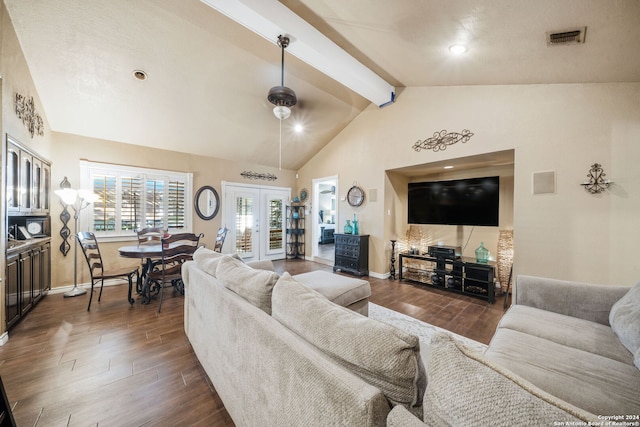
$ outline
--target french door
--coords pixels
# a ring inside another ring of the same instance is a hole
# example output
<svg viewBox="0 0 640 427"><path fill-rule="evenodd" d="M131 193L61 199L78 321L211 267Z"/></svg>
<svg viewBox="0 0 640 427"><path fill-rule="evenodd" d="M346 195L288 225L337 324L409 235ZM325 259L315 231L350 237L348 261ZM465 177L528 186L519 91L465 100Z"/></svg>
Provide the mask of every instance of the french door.
<svg viewBox="0 0 640 427"><path fill-rule="evenodd" d="M285 224L284 217L286 204L290 197L290 188L263 186L251 186L235 183L223 182L223 225L229 229L226 240L232 244L227 247L246 261L268 259L285 259Z"/></svg>

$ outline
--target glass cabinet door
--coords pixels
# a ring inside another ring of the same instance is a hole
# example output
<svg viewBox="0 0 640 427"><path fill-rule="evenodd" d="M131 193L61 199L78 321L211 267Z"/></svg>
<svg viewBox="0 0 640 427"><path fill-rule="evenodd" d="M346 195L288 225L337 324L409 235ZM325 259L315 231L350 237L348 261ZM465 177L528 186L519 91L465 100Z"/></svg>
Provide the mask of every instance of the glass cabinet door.
<svg viewBox="0 0 640 427"><path fill-rule="evenodd" d="M19 210L20 200L20 179L19 175L20 167L20 150L11 144L7 144L6 182L7 212L14 212Z"/></svg>
<svg viewBox="0 0 640 427"><path fill-rule="evenodd" d="M20 211L31 212L33 203L32 180L32 175L33 171L32 167L33 161L33 157L25 152L21 150L20 183Z"/></svg>
<svg viewBox="0 0 640 427"><path fill-rule="evenodd" d="M48 213L50 209L51 177L51 168L49 164L42 162L42 180L41 185L42 197L42 201L43 211Z"/></svg>
<svg viewBox="0 0 640 427"><path fill-rule="evenodd" d="M42 176L43 172L42 165L42 161L33 157L32 164L32 179L31 183L32 193L32 210L40 213L43 209L42 190Z"/></svg>

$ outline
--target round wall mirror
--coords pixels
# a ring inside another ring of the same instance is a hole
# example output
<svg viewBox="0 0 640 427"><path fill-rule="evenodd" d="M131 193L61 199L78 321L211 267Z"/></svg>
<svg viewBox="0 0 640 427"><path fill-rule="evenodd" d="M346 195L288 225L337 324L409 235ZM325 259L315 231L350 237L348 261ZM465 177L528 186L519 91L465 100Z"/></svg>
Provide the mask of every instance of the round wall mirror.
<svg viewBox="0 0 640 427"><path fill-rule="evenodd" d="M204 220L211 220L217 215L219 208L219 198L218 194L214 188L210 186L202 186L197 192L195 196L195 209L198 216Z"/></svg>

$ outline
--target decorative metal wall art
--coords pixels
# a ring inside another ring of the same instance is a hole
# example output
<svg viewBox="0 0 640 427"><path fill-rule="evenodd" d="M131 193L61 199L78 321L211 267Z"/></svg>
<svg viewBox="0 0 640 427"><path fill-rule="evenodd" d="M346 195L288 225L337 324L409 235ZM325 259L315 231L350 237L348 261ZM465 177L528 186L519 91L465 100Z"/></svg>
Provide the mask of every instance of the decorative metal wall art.
<svg viewBox="0 0 640 427"><path fill-rule="evenodd" d="M63 209L59 216L63 224L63 225L60 231L60 235L63 239L61 244L59 248L63 255L66 256L70 249L70 245L68 239L70 236L71 232L67 225L71 217L71 216L68 210L68 205L67 205L61 201ZM61 189L72 187L66 176L65 176L60 185Z"/></svg>
<svg viewBox="0 0 640 427"><path fill-rule="evenodd" d="M610 186L610 184L614 182L604 178L606 175L603 170L601 165L597 163L594 163L586 176L587 176L588 180L586 180L580 185L584 186L585 190L592 194L598 194L602 192Z"/></svg>
<svg viewBox="0 0 640 427"><path fill-rule="evenodd" d="M243 171L240 175L248 179L265 180L270 181L274 181L278 179L274 174L268 173L261 173L249 171Z"/></svg>
<svg viewBox="0 0 640 427"><path fill-rule="evenodd" d="M445 150L449 146L459 142L466 143L474 134L465 128L461 133L453 132L447 133L446 129L439 132L434 132L433 137L422 140L418 140L413 146L414 151L420 151L423 149L429 149L435 152Z"/></svg>
<svg viewBox="0 0 640 427"><path fill-rule="evenodd" d="M44 126L42 117L35 111L35 106L33 97L28 98L19 93L15 93L15 110L18 118L22 120L23 124L27 127L32 139L35 133L40 136L44 136Z"/></svg>

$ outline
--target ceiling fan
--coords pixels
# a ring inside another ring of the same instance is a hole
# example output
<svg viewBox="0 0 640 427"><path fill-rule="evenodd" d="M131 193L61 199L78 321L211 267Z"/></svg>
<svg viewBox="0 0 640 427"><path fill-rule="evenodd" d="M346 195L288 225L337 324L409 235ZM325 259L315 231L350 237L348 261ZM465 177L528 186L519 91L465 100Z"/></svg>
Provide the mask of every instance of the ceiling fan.
<svg viewBox="0 0 640 427"><path fill-rule="evenodd" d="M335 195L336 186L332 186L331 189L323 190L318 193L323 194L330 194Z"/></svg>
<svg viewBox="0 0 640 427"><path fill-rule="evenodd" d="M274 105L273 112L275 116L279 119L279 168L281 171L282 161L282 121L290 117L291 113L291 109L298 101L294 91L284 85L284 51L290 42L289 37L279 34L277 44L281 49L281 81L279 86L275 86L270 89L267 97L268 101Z"/></svg>
<svg viewBox="0 0 640 427"><path fill-rule="evenodd" d="M270 89L268 93L267 99L275 106L273 110L275 116L281 120L287 119L291 113L290 107L293 107L297 102L297 98L294 91L284 85L284 51L288 46L290 42L289 36L279 35L277 43L281 50L281 82L280 86L275 86Z"/></svg>

